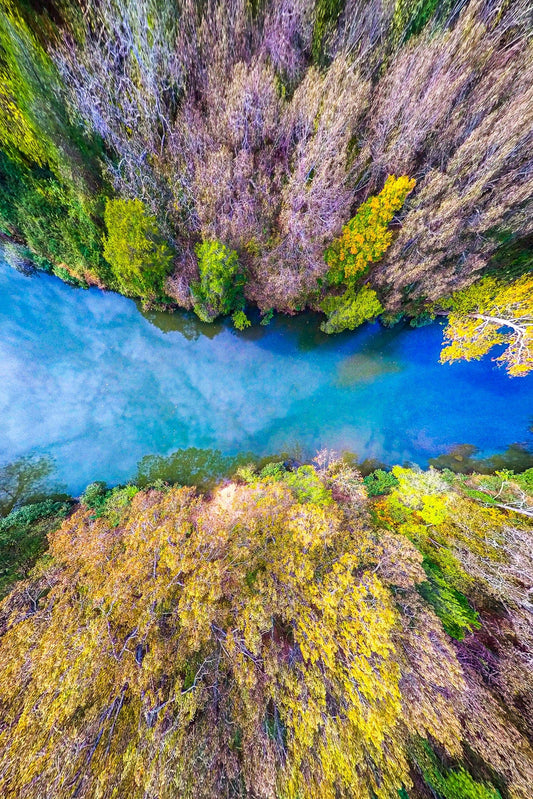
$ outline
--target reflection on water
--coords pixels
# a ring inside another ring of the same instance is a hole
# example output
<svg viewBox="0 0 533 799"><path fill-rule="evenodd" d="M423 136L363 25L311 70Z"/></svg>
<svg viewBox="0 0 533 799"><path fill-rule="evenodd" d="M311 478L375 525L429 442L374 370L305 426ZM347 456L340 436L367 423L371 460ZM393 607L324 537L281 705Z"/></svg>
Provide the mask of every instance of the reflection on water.
<svg viewBox="0 0 533 799"><path fill-rule="evenodd" d="M137 472L133 482L142 487L161 481L172 484L193 485L203 489L209 488L222 478L232 476L238 468L254 461L254 455L250 453L245 453L235 456L224 456L219 450L192 448L176 450L167 457L156 455L148 455L143 457L137 467Z"/></svg>
<svg viewBox="0 0 533 799"><path fill-rule="evenodd" d="M209 324L201 321L193 312L173 311L163 311L155 309L146 310L140 301L135 301L136 308L144 318L164 333L178 332L188 340L195 340L202 336L212 339L225 329L222 323L216 322Z"/></svg>
<svg viewBox="0 0 533 799"><path fill-rule="evenodd" d="M244 452L262 456L289 451L300 460L311 459L320 448L355 452L361 462L389 464L411 462L427 465L428 460L466 441L479 449L482 458L515 442L532 445L533 377L510 379L488 359L481 362L438 365L441 329L436 325L417 329L368 325L352 333L329 337L319 331L317 315L277 317L267 326L257 325L240 333L227 321L207 326L190 314L139 313L133 301L97 289L77 290L41 273L29 278L0 263L0 465L31 454L54 458L57 479L76 494L96 478L115 484L135 477L137 465L148 452L153 458L141 462L141 475L176 472L178 482L189 482L176 459L165 466L161 459L178 450L188 450L188 472L199 475L199 450L215 450L223 460ZM202 466L214 473L224 465L209 457Z"/></svg>
<svg viewBox="0 0 533 799"><path fill-rule="evenodd" d="M64 498L64 488L53 481L53 476L55 469L53 461L47 457L24 456L12 462L0 467L0 517L7 516L13 508L23 504L41 501L47 497Z"/></svg>
<svg viewBox="0 0 533 799"><path fill-rule="evenodd" d="M480 457L478 448L472 445L465 444L453 447L449 452L430 459L429 464L440 469L446 468L457 473L469 474L473 472L484 474L491 474L501 470L510 470L517 473L533 467L533 451L519 444L510 445L504 452L491 455L487 457Z"/></svg>

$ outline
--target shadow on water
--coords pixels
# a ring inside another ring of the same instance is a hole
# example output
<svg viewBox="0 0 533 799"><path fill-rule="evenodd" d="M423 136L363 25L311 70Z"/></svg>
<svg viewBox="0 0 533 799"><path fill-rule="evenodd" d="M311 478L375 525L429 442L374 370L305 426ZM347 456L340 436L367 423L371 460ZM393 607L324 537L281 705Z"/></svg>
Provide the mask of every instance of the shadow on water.
<svg viewBox="0 0 533 799"><path fill-rule="evenodd" d="M401 363L388 358L377 358L361 352L352 355L343 360L338 366L336 382L336 385L340 387L347 387L364 384L369 384L383 375L397 373L402 371Z"/></svg>
<svg viewBox="0 0 533 799"><path fill-rule="evenodd" d="M321 314L309 312L295 315L276 314L268 324L262 325L259 310L252 308L245 309L252 325L241 331L236 330L229 317L221 317L211 323L202 322L193 312L180 309L170 310L145 309L140 301L134 300L139 313L150 323L165 333L178 332L189 340L196 340L203 336L213 339L225 330L230 332L241 340L258 343L268 349L279 351L281 338L289 348L293 348L301 352L310 352L316 349L330 346L336 348L345 341L353 337L353 333L338 334L334 336L327 335L320 330L320 325L324 318Z"/></svg>
<svg viewBox="0 0 533 799"><path fill-rule="evenodd" d="M40 502L47 498L60 500L68 499L69 495L64 493L64 486L56 483L51 479L56 469L52 458L29 455L20 458L12 462L0 467L0 517L6 516L14 509L24 504Z"/></svg>
<svg viewBox="0 0 533 799"><path fill-rule="evenodd" d="M139 301L134 301L139 312L145 319L164 333L178 332L188 340L196 340L203 336L213 339L226 329L226 325L221 321L216 321L212 323L208 323L202 322L192 311L177 310L173 312L154 309L146 310Z"/></svg>
<svg viewBox="0 0 533 799"><path fill-rule="evenodd" d="M221 317L211 323L202 322L194 312L181 309L172 310L146 309L139 300L133 300L141 316L165 334L176 332L191 342L204 337L212 340L225 331L244 341L258 344L261 348L278 353L293 350L303 354L318 351L342 351L357 340L362 340L360 356L366 355L369 363L371 359L381 356L384 352L393 357L396 349L395 342L400 339L409 326L403 321L390 328L377 323L363 327L358 330L329 335L319 330L325 316L321 313L309 311L292 315L277 313L268 324L262 325L260 312L255 308L247 306L246 311L252 326L241 331L235 329L229 317ZM363 380L366 381L367 366L362 365ZM397 368L386 368L381 373L400 370ZM350 378L345 384L341 378L340 385L352 385Z"/></svg>
<svg viewBox="0 0 533 799"><path fill-rule="evenodd" d="M137 472L132 482L142 488L159 482L191 486L195 486L202 490L208 490L221 480L233 476L239 467L251 464L260 469L268 463L285 459L287 455L267 456L260 457L250 452L244 452L234 456L223 455L218 449L204 449L192 447L185 449L178 449L167 456L153 455L144 456L137 465Z"/></svg>
<svg viewBox="0 0 533 799"><path fill-rule="evenodd" d="M480 450L472 445L464 444L453 447L448 453L429 459L429 465L439 469L448 469L456 473L469 474L475 472L483 474L491 474L501 470L509 470L519 473L533 467L533 452L522 444L512 444L504 452L491 455L487 457L475 457Z"/></svg>

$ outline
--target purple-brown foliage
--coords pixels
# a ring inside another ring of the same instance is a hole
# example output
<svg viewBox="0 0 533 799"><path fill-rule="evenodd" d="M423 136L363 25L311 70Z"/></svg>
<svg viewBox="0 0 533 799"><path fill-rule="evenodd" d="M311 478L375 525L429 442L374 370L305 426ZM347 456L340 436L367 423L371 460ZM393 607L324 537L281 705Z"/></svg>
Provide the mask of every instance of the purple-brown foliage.
<svg viewBox="0 0 533 799"><path fill-rule="evenodd" d="M212 237L237 250L248 275L247 295L262 308L295 309L316 301L316 292L326 272L323 252L364 199L380 191L388 173L416 177L417 188L396 223L400 234L369 278L389 310L434 302L475 280L487 267L503 236L518 242L533 232L530 202L533 191L533 53L531 47L532 15L528 0L499 4L486 0L472 0L410 38L399 28L399 6L391 0L347 0L336 24L324 39L322 61L312 63L315 0L272 0L254 5L244 0L214 0L202 5L190 0L109 0L89 6L83 19L67 26L53 54L68 88L73 114L104 139L107 175L119 196L143 199L181 255L176 259L173 295L187 305L187 287L195 271L190 265L195 241Z"/></svg>

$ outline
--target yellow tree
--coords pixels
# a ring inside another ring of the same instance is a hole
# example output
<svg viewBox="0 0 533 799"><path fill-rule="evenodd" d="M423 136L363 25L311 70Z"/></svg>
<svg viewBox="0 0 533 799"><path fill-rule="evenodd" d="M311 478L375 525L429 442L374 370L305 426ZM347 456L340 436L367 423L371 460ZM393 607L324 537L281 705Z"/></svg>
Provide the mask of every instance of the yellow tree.
<svg viewBox="0 0 533 799"><path fill-rule="evenodd" d="M345 464L321 459L316 470L309 466L288 473L275 464L257 476L250 467L239 472L239 482L219 487L206 499L189 488L137 491L131 487L113 492L102 504L93 490L85 493L85 501L51 538L50 553L38 569L0 604L0 794L19 799L107 799L111 797L174 799L397 799L400 788L410 788L409 761L415 736L429 737L454 759L462 759L462 740L483 757L501 746L506 755L497 762L512 799L527 799L533 775L531 747L502 708L497 719L491 694L479 682L474 693L438 616L443 601L433 613L424 596L427 558L437 551L450 576L473 566L475 579L488 580L486 539L502 512L480 508L474 519L474 501L450 495L453 489L434 472L396 470L397 488L372 508L373 526L360 477ZM476 724L476 706L491 707ZM465 711L471 734L465 739Z"/></svg>
<svg viewBox="0 0 533 799"><path fill-rule="evenodd" d="M354 514L346 516L327 488L310 492L311 471L280 480L274 477L219 489L209 501L197 498L191 489L137 492L119 519L96 518L83 507L51 538L51 565L4 602L2 617L7 626L0 649L1 696L0 789L19 799L126 796L131 797L255 797L262 799L331 799L335 796L390 799L409 781L400 690L400 669L393 637L401 630L393 593L376 572L376 558L388 559L382 546L373 556L368 533ZM413 581L403 575L388 577L407 586Z"/></svg>
<svg viewBox="0 0 533 799"><path fill-rule="evenodd" d="M392 240L392 232L388 227L395 213L401 209L408 195L414 188L416 181L406 176L397 177L389 175L382 190L378 195L371 197L360 206L356 214L343 228L342 233L325 252L325 259L330 269L330 275L334 282L349 282L365 273L369 265L377 261L384 255Z"/></svg>
<svg viewBox="0 0 533 799"><path fill-rule="evenodd" d="M497 345L504 345L505 349L495 360L505 365L509 376L523 376L533 369L533 276L526 275L508 284L499 281L492 277L486 277L464 291L458 292L452 297L452 309L448 317L448 324L444 332L445 345L441 353L441 362L451 362L461 359L469 360L479 359Z"/></svg>
<svg viewBox="0 0 533 799"><path fill-rule="evenodd" d="M409 194L414 188L416 181L405 176L397 178L393 175L389 175L382 190L378 195L371 197L360 206L355 216L343 227L342 234L325 250L324 257L329 269L327 276L330 283L338 285L343 283L347 286L343 294L326 296L320 306L329 318L320 327L326 333L340 332L346 329L353 329L368 320L375 318L383 309L375 291L368 286L358 286L358 282L367 272L371 264L381 259L391 243L393 234L389 227L396 211L400 210Z"/></svg>

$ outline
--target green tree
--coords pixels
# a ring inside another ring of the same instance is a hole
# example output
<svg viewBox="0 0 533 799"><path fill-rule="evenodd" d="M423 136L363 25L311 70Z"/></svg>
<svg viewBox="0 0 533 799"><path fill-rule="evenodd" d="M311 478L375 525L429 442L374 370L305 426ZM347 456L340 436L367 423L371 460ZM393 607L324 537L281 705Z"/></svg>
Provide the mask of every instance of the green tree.
<svg viewBox="0 0 533 799"><path fill-rule="evenodd" d="M103 259L101 238L102 204L100 196L88 197L76 191L74 187L56 177L47 167L27 166L11 159L4 153L0 151L0 228L6 235L25 242L31 253L32 259L39 267L49 269L53 267L63 269L68 274L83 281L108 283L111 277L108 266Z"/></svg>
<svg viewBox="0 0 533 799"><path fill-rule="evenodd" d="M16 510L11 511L5 518L0 519L0 597L4 595L14 581L28 576L29 571L39 557L45 550L47 546L47 534L58 528L69 511L69 504L48 499L38 503L25 505Z"/></svg>
<svg viewBox="0 0 533 799"><path fill-rule="evenodd" d="M373 319L380 314L383 309L375 291L366 285L356 292L353 287L349 287L344 294L337 296L329 296L323 301L321 308L328 316L327 320L321 324L321 330L326 333L337 333L347 329L351 331L365 322Z"/></svg>
<svg viewBox="0 0 533 799"><path fill-rule="evenodd" d="M244 298L243 289L245 282L245 277L239 263L237 253L216 240L206 240L196 246L195 250L197 255L200 280L191 285L191 290L195 312L203 321L210 322L220 315L226 315L236 311L242 311L244 306ZM241 316L237 316L237 322L243 321Z"/></svg>
<svg viewBox="0 0 533 799"><path fill-rule="evenodd" d="M76 193L88 197L101 186L101 173L98 159L101 155L100 136L92 134L88 136L81 129L75 112L71 120L64 96L64 87L58 71L47 50L48 40L45 31L50 34L52 29L46 17L42 18L42 26L36 12L24 8L25 3L0 0L0 145L10 158L27 166L46 165Z"/></svg>
<svg viewBox="0 0 533 799"><path fill-rule="evenodd" d="M104 256L110 265L119 290L124 294L142 297L148 299L158 299L163 293L163 283L171 268L172 254L168 246L160 237L155 217L148 214L141 200L112 199L107 201L104 216L107 232L104 242Z"/></svg>
<svg viewBox="0 0 533 799"><path fill-rule="evenodd" d="M232 320L234 325L236 329L241 331L251 326L251 322L246 315L243 310L236 310L232 315Z"/></svg>
<svg viewBox="0 0 533 799"><path fill-rule="evenodd" d="M363 478L363 482L369 496L377 496L389 494L392 489L398 485L398 481L392 472L380 469L376 469L370 474Z"/></svg>

